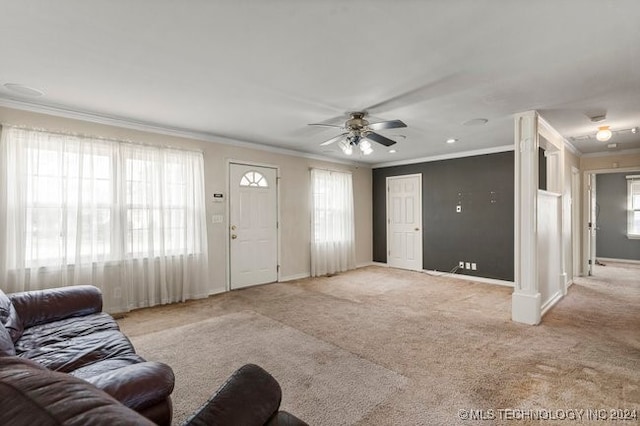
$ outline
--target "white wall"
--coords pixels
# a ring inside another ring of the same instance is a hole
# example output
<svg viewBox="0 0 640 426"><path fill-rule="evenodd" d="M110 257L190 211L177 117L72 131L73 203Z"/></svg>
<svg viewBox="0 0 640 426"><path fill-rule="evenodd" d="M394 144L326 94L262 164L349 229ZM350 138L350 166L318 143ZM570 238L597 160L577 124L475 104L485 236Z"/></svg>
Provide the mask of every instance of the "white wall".
<svg viewBox="0 0 640 426"><path fill-rule="evenodd" d="M218 143L159 134L24 111L0 107L0 123L12 124L64 132L72 132L144 143L201 150L204 154L205 176L205 188L207 200L209 258L210 276L210 293L225 291L228 263L226 249L227 223L211 224L211 215L219 213L220 205L213 202L213 193L227 193L228 160L238 160L278 166L280 170L281 279L285 280L289 278L308 276L310 272L309 244L310 240L309 167L319 167L352 172L353 176L356 225L356 261L359 266L372 262L372 173L369 167L359 167L323 161Z"/></svg>

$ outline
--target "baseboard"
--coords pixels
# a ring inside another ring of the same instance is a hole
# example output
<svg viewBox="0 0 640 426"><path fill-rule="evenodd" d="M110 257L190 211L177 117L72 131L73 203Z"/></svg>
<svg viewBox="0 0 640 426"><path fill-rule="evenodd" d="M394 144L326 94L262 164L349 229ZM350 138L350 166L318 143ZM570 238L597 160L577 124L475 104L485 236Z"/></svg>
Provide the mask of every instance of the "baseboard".
<svg viewBox="0 0 640 426"><path fill-rule="evenodd" d="M296 280L303 279L310 277L310 273L309 272L305 272L305 273L296 274L287 276L283 276L279 278L278 282L284 282Z"/></svg>
<svg viewBox="0 0 640 426"><path fill-rule="evenodd" d="M550 299L550 300L543 304L541 308L541 316L544 316L548 310L552 308L557 302L561 300L563 296L561 291L557 291Z"/></svg>
<svg viewBox="0 0 640 426"><path fill-rule="evenodd" d="M640 264L640 260L625 259L609 258L597 257L598 262L599 261L608 262L623 263Z"/></svg>
<svg viewBox="0 0 640 426"><path fill-rule="evenodd" d="M459 274L455 274L451 273L432 270L424 270L423 272L430 275L436 276L440 276L460 279L465 280L497 285L505 286L510 287L514 287L514 282L510 281L489 278L467 275Z"/></svg>

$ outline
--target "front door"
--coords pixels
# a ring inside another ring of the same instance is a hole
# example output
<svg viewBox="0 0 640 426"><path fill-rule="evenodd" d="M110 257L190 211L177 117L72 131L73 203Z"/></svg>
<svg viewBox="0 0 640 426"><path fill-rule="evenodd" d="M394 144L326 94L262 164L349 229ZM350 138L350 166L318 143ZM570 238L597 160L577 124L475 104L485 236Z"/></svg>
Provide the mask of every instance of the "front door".
<svg viewBox="0 0 640 426"><path fill-rule="evenodd" d="M234 289L277 281L277 254L278 250L277 241L277 171L273 168L231 163L230 168L230 229L230 288Z"/></svg>
<svg viewBox="0 0 640 426"><path fill-rule="evenodd" d="M389 266L406 269L422 271L423 267L422 249L423 245L422 218L422 174L387 177L387 262Z"/></svg>

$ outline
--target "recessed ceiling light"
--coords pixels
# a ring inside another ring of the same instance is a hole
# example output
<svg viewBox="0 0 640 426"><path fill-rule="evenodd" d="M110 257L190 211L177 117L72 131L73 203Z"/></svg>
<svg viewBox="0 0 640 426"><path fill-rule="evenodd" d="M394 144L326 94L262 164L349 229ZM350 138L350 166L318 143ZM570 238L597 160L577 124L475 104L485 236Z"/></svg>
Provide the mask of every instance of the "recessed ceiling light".
<svg viewBox="0 0 640 426"><path fill-rule="evenodd" d="M391 149L387 152L391 153L395 153L398 152L394 149Z"/></svg>
<svg viewBox="0 0 640 426"><path fill-rule="evenodd" d="M487 123L488 121L488 119L484 118L476 118L463 122L462 124L466 126L474 126L483 125Z"/></svg>
<svg viewBox="0 0 640 426"><path fill-rule="evenodd" d="M458 141L459 140L454 138L450 138L446 140L447 145L448 144L452 144Z"/></svg>
<svg viewBox="0 0 640 426"><path fill-rule="evenodd" d="M40 90L21 84L13 83L5 83L3 86L8 90L17 94L24 96L35 97L39 97L44 95L44 92Z"/></svg>

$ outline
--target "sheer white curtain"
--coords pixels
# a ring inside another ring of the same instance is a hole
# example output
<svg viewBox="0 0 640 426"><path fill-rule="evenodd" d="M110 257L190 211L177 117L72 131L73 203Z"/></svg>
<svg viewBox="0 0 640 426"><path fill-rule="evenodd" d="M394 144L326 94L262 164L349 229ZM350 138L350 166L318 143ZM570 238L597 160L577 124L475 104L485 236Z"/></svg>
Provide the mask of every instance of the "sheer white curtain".
<svg viewBox="0 0 640 426"><path fill-rule="evenodd" d="M0 203L5 206L0 217L0 277L4 291L11 292L92 283L103 290L105 311L122 312L132 308L179 301L206 296L208 266L202 153L142 145L4 126L1 139L2 184L0 188Z"/></svg>
<svg viewBox="0 0 640 426"><path fill-rule="evenodd" d="M316 276L340 272L355 268L355 240L352 174L313 168L311 172L312 216L311 261L311 276Z"/></svg>

